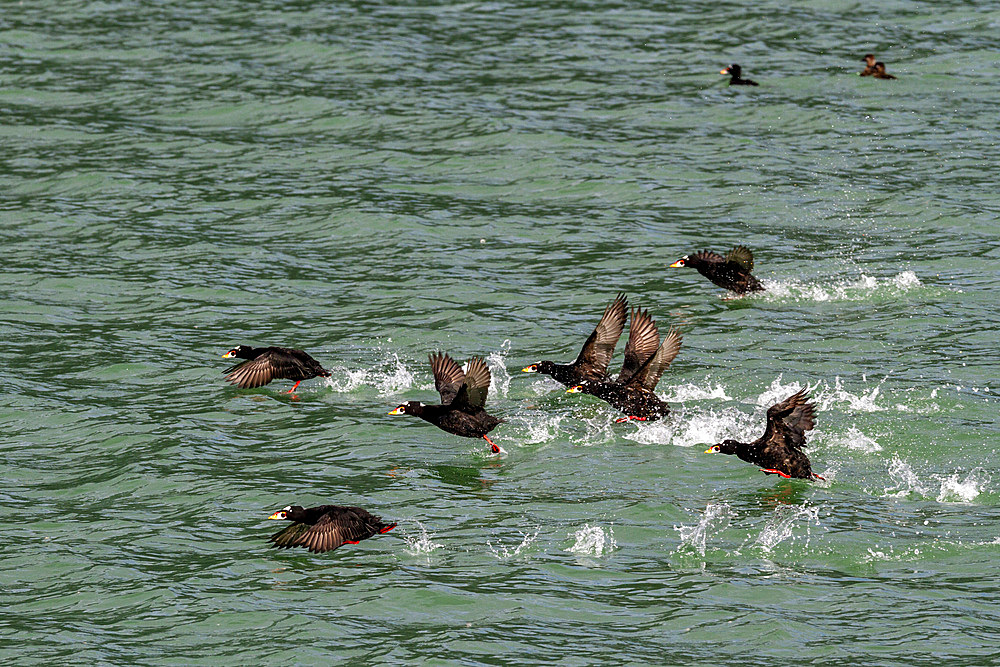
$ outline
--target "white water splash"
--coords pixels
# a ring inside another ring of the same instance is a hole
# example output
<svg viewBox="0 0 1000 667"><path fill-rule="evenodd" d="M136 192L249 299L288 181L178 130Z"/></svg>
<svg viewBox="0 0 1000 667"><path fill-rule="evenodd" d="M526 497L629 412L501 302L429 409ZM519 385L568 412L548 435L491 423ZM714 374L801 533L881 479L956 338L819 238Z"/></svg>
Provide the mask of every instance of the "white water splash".
<svg viewBox="0 0 1000 667"><path fill-rule="evenodd" d="M841 378L836 376L832 387L826 382L820 382L808 389L819 411L826 411L836 404L845 404L850 411L872 412L888 410L887 408L877 405L875 400L880 396L882 386L890 376L886 375L874 388L853 393L844 388ZM779 375L764 392L757 397L756 403L759 407L766 408L789 397L806 386L796 381L786 384L782 383L782 375Z"/></svg>
<svg viewBox="0 0 1000 667"><path fill-rule="evenodd" d="M530 387L531 391L537 396L541 396L549 394L559 390L565 392L566 388L559 382L547 376L543 376L543 377L533 382Z"/></svg>
<svg viewBox="0 0 1000 667"><path fill-rule="evenodd" d="M779 505L755 541L754 546L759 546L764 552L769 552L780 543L790 538L794 539L795 530L798 525L804 523L806 532L805 545L808 546L812 524L819 525L819 506L814 507L793 505Z"/></svg>
<svg viewBox="0 0 1000 667"><path fill-rule="evenodd" d="M945 478L939 478L940 488L936 501L944 503L968 503L973 501L980 493L988 480L982 470L976 469L967 475L964 479L960 479L960 474L954 474Z"/></svg>
<svg viewBox="0 0 1000 667"><path fill-rule="evenodd" d="M905 271L896 275L892 280L896 287L902 290L907 290L921 285L922 284L914 271Z"/></svg>
<svg viewBox="0 0 1000 667"><path fill-rule="evenodd" d="M922 495L926 495L926 487L922 484L910 465L903 461L898 456L894 455L889 463L887 471L890 478L896 486L884 488L884 492L890 496L901 497L912 493L916 493Z"/></svg>
<svg viewBox="0 0 1000 667"><path fill-rule="evenodd" d="M507 397L511 380L511 377L506 367L506 358L511 348L511 341L507 338L502 344L499 350L490 353L485 361L491 372L491 389L498 397Z"/></svg>
<svg viewBox="0 0 1000 667"><path fill-rule="evenodd" d="M564 551L582 555L600 556L617 548L612 528L603 529L599 526L591 526L587 524L582 528L567 535L575 539L574 545Z"/></svg>
<svg viewBox="0 0 1000 667"><path fill-rule="evenodd" d="M752 440L761 434L763 426L754 417L735 408L728 408L719 410L692 408L676 412L667 418L654 422L631 422L636 426L635 430L630 432L620 429L619 436L643 444L668 444L678 447L691 447L717 443L726 438L748 439Z"/></svg>
<svg viewBox="0 0 1000 667"><path fill-rule="evenodd" d="M914 494L929 498L933 497L940 503L970 503L982 493L990 479L981 468L976 468L963 477L958 472L951 475L930 475L931 479L926 482L921 480L911 466L895 454L888 465L888 475L895 485L891 487L885 487L884 493L891 497L903 497Z"/></svg>
<svg viewBox="0 0 1000 667"><path fill-rule="evenodd" d="M852 426L846 433L827 437L828 441L835 446L870 454L882 450L882 447L873 439L869 437L859 430L856 426Z"/></svg>
<svg viewBox="0 0 1000 667"><path fill-rule="evenodd" d="M701 556L705 556L707 539L710 535L721 531L728 527L735 515L730 506L725 503L709 503L699 522L693 526L674 526L681 539L681 548L686 547L695 549Z"/></svg>
<svg viewBox="0 0 1000 667"><path fill-rule="evenodd" d="M526 435L518 439L519 444L536 444L551 441L563 433L561 424L568 415L562 414L553 414L538 410L530 410L506 417L509 426L519 425L526 431Z"/></svg>
<svg viewBox="0 0 1000 667"><path fill-rule="evenodd" d="M487 541L487 546L495 557L500 560L504 560L518 556L525 550L529 548L536 539L539 533L539 528L536 528L534 533L529 534L521 532L522 540L515 548L511 549L505 545L501 544L496 547L489 541Z"/></svg>
<svg viewBox="0 0 1000 667"><path fill-rule="evenodd" d="M780 375L772 381L769 387L760 394L755 401L757 406L765 409L785 399L801 390L804 386L800 383L794 381L784 385L782 381L783 376Z"/></svg>
<svg viewBox="0 0 1000 667"><path fill-rule="evenodd" d="M577 444L589 446L606 443L614 440L619 436L615 428L614 417L609 413L602 413L592 418L577 418L577 422L584 426L585 430L583 435L575 441Z"/></svg>
<svg viewBox="0 0 1000 667"><path fill-rule="evenodd" d="M913 271L904 271L894 276L881 279L862 273L858 278L844 279L828 283L763 280L766 290L759 298L774 300L791 298L797 301L814 301L818 302L839 301L862 301L875 296L890 296L905 292L924 285Z"/></svg>
<svg viewBox="0 0 1000 667"><path fill-rule="evenodd" d="M326 385L335 391L341 393L351 392L361 386L373 386L381 396L396 394L414 387L415 376L399 358L394 352L382 368L352 370L341 367L335 367L331 369L331 377L325 379Z"/></svg>
<svg viewBox="0 0 1000 667"><path fill-rule="evenodd" d="M689 383L682 385L676 386L672 388L672 393L661 397L664 400L669 403L682 403L687 401L700 400L733 400L726 393L725 389L722 385L706 383L705 388L694 384Z"/></svg>
<svg viewBox="0 0 1000 667"><path fill-rule="evenodd" d="M414 521L421 533L415 537L408 534L404 534L404 538L406 542L406 546L404 550L411 555L427 555L444 545L433 542L433 535L429 535L424 526L418 521Z"/></svg>

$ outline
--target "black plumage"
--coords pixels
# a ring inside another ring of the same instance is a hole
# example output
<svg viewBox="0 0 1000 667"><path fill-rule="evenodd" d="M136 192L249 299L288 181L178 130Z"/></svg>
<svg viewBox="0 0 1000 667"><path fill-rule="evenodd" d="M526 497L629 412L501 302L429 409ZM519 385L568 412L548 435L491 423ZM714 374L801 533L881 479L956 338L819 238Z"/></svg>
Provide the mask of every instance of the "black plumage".
<svg viewBox="0 0 1000 667"><path fill-rule="evenodd" d="M570 364L558 364L551 361L542 361L522 369L523 372L536 372L548 375L566 386L573 386L587 380L601 381L608 378L607 370L618 341L624 329L627 317L627 299L624 294L619 294L613 302L607 306L600 321L583 346L576 360Z"/></svg>
<svg viewBox="0 0 1000 667"><path fill-rule="evenodd" d="M571 388L570 393L583 392L602 399L628 416L617 421L653 421L669 415L669 406L653 392L663 373L677 355L681 345L681 335L677 330L671 329L661 344L656 322L643 309L632 309L629 338L625 350L625 356L621 370L614 381L587 380Z"/></svg>
<svg viewBox="0 0 1000 667"><path fill-rule="evenodd" d="M447 354L438 352L430 355L430 362L435 381L435 386L441 397L441 405L427 405L417 401L410 401L399 406L388 414L393 415L410 414L429 422L450 433L465 437L485 439L491 446L491 451L496 454L503 451L486 435L504 421L486 412L484 408L491 382L490 372L484 361L479 358L469 359L466 372Z"/></svg>
<svg viewBox="0 0 1000 667"><path fill-rule="evenodd" d="M879 79L892 80L896 80L897 77L887 73L885 64L882 62L876 62L874 66L874 70L872 74L873 77Z"/></svg>
<svg viewBox="0 0 1000 667"><path fill-rule="evenodd" d="M729 75L731 76L729 83L730 86L736 85L753 86L758 86L759 84L752 80L741 77L741 66L735 63L720 71L720 74Z"/></svg>
<svg viewBox="0 0 1000 667"><path fill-rule="evenodd" d="M249 346L239 345L225 354L223 358L241 358L243 361L223 371L228 381L242 388L256 388L267 384L276 379L287 379L296 383L287 393L292 393L301 381L315 377L330 377L330 372L322 367L319 362L302 350L277 347L256 348Z"/></svg>
<svg viewBox="0 0 1000 667"><path fill-rule="evenodd" d="M295 505L284 508L272 514L268 519L281 520L291 520L293 524L276 533L269 538L276 548L289 548L299 546L307 547L310 552L317 553L335 550L343 544L356 544L360 541L389 531L396 527L396 523L386 523L380 518L359 507L324 505L306 509Z"/></svg>
<svg viewBox="0 0 1000 667"><path fill-rule="evenodd" d="M713 446L705 453L720 453L732 455L758 466L767 474L777 474L786 478L822 478L812 472L809 459L802 450L805 443L805 433L813 428L815 423L815 406L809 399L806 388L767 409L767 424L764 435L750 444L728 439Z"/></svg>
<svg viewBox="0 0 1000 667"><path fill-rule="evenodd" d="M764 285L752 274L754 263L751 251L741 244L729 251L725 257L714 252L705 250L692 255L686 255L669 266L673 268L682 267L694 268L702 275L718 286L722 287L738 294L744 294L750 292L765 291Z"/></svg>

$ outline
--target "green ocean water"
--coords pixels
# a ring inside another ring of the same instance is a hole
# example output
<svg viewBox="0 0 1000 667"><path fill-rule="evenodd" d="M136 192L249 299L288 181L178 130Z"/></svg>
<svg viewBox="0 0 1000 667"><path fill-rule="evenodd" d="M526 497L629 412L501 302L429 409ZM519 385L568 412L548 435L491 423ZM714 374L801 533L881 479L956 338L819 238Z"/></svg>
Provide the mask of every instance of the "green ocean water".
<svg viewBox="0 0 1000 667"><path fill-rule="evenodd" d="M7 664L767 664L982 665L1000 662L1000 458L998 453L1000 198L997 194L1000 9L988 2L798 3L701 3L643 7L611 2L426 4L11 2L0 11L0 345L0 425L0 662ZM683 332L685 345L657 388L675 412L661 423L618 425L609 407L518 369L541 358L570 361L618 290ZM491 434L508 455L490 458L485 443L452 436L418 420L386 415L401 401L435 399L427 354L440 348L460 359L483 355L494 373L488 408L508 421ZM808 385L819 408L808 452L825 483L778 480L732 458L702 454L715 441L758 437L767 405ZM269 513L287 504L357 504L400 525L390 533L322 555L268 549ZM242 391L224 384L222 353L239 343L303 347L333 372L286 397L287 382ZM666 268L682 254L750 245L767 293L733 300L692 271ZM880 82L854 75L872 50L899 79ZM729 89L718 71L735 61L760 87Z"/></svg>

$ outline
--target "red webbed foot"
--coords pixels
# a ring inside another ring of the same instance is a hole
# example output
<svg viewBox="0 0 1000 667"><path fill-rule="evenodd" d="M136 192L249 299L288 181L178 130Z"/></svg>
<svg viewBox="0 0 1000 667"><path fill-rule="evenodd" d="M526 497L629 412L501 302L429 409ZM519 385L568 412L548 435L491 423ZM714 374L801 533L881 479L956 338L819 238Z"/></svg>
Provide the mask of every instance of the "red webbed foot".
<svg viewBox="0 0 1000 667"><path fill-rule="evenodd" d="M484 435L483 438L490 444L491 448L491 454L498 454L505 453L505 451L493 442L488 436Z"/></svg>
<svg viewBox="0 0 1000 667"><path fill-rule="evenodd" d="M771 469L761 468L760 470L766 474L776 474L782 477L787 479L791 479L791 476L779 470L775 469Z"/></svg>

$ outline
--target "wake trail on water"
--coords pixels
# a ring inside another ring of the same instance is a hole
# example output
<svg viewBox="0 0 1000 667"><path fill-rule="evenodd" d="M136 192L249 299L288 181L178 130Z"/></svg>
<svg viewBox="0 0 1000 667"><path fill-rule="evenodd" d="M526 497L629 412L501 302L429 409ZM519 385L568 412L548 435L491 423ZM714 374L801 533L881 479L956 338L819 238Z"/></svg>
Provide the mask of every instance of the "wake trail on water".
<svg viewBox="0 0 1000 667"><path fill-rule="evenodd" d="M888 278L877 278L863 273L857 278L838 279L831 282L812 282L789 280L763 280L766 290L752 298L768 301L810 301L819 302L842 301L863 301L871 299L890 298L923 287L923 283L913 271L906 270Z"/></svg>

